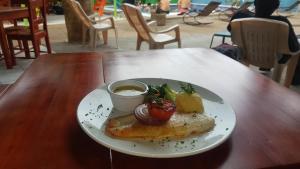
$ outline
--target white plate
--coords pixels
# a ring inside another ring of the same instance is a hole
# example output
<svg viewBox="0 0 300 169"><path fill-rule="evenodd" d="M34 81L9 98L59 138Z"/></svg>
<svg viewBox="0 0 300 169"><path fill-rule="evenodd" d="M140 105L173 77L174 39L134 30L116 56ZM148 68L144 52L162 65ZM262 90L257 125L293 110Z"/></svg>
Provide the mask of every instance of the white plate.
<svg viewBox="0 0 300 169"><path fill-rule="evenodd" d="M104 86L89 93L80 103L77 110L77 117L81 127L92 139L106 147L110 148L116 151L137 156L157 158L167 158L188 156L204 152L214 148L224 142L230 135L235 127L236 121L235 114L230 105L226 104L221 97L206 89L196 85L193 85L197 93L199 93L203 98L203 102L206 114L211 117L215 118L215 126L213 130L204 134L179 140L172 141L168 140L164 141L131 141L112 138L105 134L105 128L107 119L120 114L117 112L112 111L112 105L109 94L107 91L107 86ZM136 79L147 84L158 85L166 83L174 89L178 91L180 88L179 83L181 82L174 80L149 78L147 79Z"/></svg>

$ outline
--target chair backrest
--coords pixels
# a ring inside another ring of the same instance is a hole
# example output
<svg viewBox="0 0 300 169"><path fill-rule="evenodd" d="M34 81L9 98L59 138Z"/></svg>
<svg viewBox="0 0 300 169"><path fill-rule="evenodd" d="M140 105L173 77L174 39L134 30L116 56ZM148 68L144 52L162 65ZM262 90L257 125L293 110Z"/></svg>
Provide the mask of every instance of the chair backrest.
<svg viewBox="0 0 300 169"><path fill-rule="evenodd" d="M199 16L207 16L211 14L217 7L218 9L218 7L221 3L216 1L212 1L208 3L199 14Z"/></svg>
<svg viewBox="0 0 300 169"><path fill-rule="evenodd" d="M122 6L122 8L127 19L130 25L136 30L138 34L142 39L147 41L150 40L151 40L150 31L150 30L141 13L139 9L135 6L127 3L123 3Z"/></svg>
<svg viewBox="0 0 300 169"><path fill-rule="evenodd" d="M231 22L231 29L232 39L233 43L239 46L242 50L243 59L245 63L254 65L259 67L268 68L273 68L277 62L277 58L278 54L283 53L289 53L288 41L288 37L289 29L288 24L283 22L269 19L255 18L246 18L242 19L236 19Z"/></svg>
<svg viewBox="0 0 300 169"><path fill-rule="evenodd" d="M249 8L253 3L253 1L247 1L245 2L240 6L238 10L245 10Z"/></svg>
<svg viewBox="0 0 300 169"><path fill-rule="evenodd" d="M87 27L91 27L93 24L92 22L87 15L83 9L80 3L75 0L70 0L71 2L72 7L79 18L83 24L83 25Z"/></svg>
<svg viewBox="0 0 300 169"><path fill-rule="evenodd" d="M47 31L47 27L46 10L46 4L45 0L28 0L29 20L28 18L29 21L31 33L32 35L40 31L39 26L41 24L43 24L43 31Z"/></svg>

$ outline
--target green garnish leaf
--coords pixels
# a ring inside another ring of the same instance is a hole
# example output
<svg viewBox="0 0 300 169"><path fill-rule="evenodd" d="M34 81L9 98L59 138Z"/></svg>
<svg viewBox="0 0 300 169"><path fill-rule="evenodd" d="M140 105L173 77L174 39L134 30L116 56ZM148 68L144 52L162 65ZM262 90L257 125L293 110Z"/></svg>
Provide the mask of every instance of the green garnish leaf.
<svg viewBox="0 0 300 169"><path fill-rule="evenodd" d="M188 83L180 83L180 88L181 86L182 91L188 94L192 94L195 93L195 89L193 88L192 84Z"/></svg>
<svg viewBox="0 0 300 169"><path fill-rule="evenodd" d="M160 105L161 104L162 106L163 100L169 100L173 102L175 102L175 99L177 92L172 89L171 89L169 85L165 83L166 84L158 85L148 85L149 90L148 91L145 101L147 102L151 102L153 101Z"/></svg>

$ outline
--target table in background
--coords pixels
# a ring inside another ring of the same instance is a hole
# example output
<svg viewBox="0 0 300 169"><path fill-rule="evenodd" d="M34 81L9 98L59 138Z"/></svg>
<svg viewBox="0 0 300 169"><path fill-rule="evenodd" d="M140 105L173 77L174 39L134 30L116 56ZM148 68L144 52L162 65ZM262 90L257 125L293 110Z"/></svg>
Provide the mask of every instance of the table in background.
<svg viewBox="0 0 300 169"><path fill-rule="evenodd" d="M213 34L210 44L210 47L211 49L215 36L222 37L222 44L226 43L225 42L225 38L231 38L231 33L227 31L223 32L218 32Z"/></svg>
<svg viewBox="0 0 300 169"><path fill-rule="evenodd" d="M4 55L5 63L7 68L9 69L13 67L12 59L10 53L7 39L4 28L3 21L9 20L13 20L21 18L24 18L29 16L28 10L27 8L15 7L0 7L0 43L3 55Z"/></svg>
<svg viewBox="0 0 300 169"><path fill-rule="evenodd" d="M267 78L254 72L239 63L224 56L215 51L208 49L165 49L163 50L139 51L96 54L92 53L70 54L55 54L42 56L35 60L16 83L9 88L0 100L0 168L10 169L15 168L28 168L32 169L45 168L64 168L81 169L85 168L144 169L162 168L166 169L227 168L234 169L263 168L300 168L300 155L299 151L300 135L300 95L279 85ZM232 106L236 113L237 123L235 130L227 141L214 149L204 153L188 157L171 159L155 159L136 157L112 151L98 144L86 135L80 128L76 118L76 108L83 97L101 84L128 78L140 78L144 77L167 78L190 82L206 88L219 95Z"/></svg>

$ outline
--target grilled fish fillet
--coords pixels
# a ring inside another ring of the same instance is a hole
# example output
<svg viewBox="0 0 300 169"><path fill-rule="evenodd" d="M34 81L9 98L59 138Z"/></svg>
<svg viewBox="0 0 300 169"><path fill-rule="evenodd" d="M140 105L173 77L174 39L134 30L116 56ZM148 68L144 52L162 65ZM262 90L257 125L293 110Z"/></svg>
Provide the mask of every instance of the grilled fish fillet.
<svg viewBox="0 0 300 169"><path fill-rule="evenodd" d="M166 138L174 139L178 139L186 137L192 134L197 134L209 131L213 128L215 124L214 119L203 114L197 113L175 113L168 122L162 125L156 126L143 124L136 120L135 115L129 115L113 118L109 120L105 130L107 134L113 137L131 139L159 140Z"/></svg>

